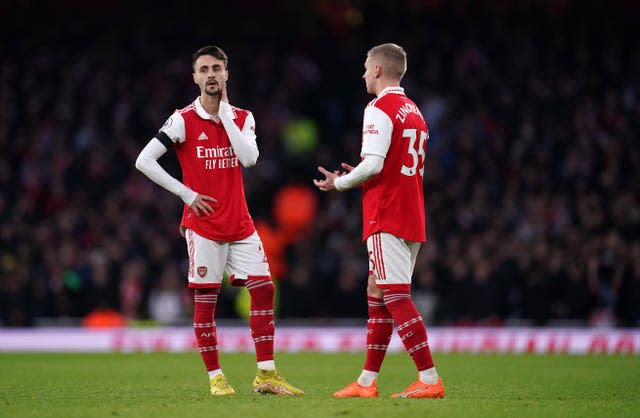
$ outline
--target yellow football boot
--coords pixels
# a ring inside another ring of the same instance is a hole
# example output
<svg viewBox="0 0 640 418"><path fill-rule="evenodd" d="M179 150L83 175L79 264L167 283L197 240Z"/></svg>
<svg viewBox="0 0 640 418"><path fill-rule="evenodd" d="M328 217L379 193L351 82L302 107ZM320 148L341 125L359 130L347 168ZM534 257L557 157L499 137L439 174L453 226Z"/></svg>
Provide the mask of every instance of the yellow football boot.
<svg viewBox="0 0 640 418"><path fill-rule="evenodd" d="M223 374L217 374L214 378L210 379L211 390L211 394L215 396L224 396L236 394L234 390L229 384Z"/></svg>
<svg viewBox="0 0 640 418"><path fill-rule="evenodd" d="M303 396L304 392L288 383L283 376L274 370L258 370L255 378L253 382L254 391L263 394L271 394L287 396Z"/></svg>

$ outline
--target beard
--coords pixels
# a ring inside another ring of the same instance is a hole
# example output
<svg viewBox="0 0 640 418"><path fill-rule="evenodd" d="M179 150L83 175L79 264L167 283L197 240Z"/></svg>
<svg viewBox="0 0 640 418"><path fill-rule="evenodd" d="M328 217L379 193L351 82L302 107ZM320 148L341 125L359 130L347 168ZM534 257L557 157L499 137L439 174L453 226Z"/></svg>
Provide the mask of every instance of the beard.
<svg viewBox="0 0 640 418"><path fill-rule="evenodd" d="M207 80L207 81L204 86L203 90L206 95L213 97L217 97L221 96L222 92L221 84L216 81L215 80L215 84L208 85L210 84L208 83L214 80Z"/></svg>
<svg viewBox="0 0 640 418"><path fill-rule="evenodd" d="M204 93L212 97L221 96L221 90L219 86L215 85L216 86L205 86Z"/></svg>

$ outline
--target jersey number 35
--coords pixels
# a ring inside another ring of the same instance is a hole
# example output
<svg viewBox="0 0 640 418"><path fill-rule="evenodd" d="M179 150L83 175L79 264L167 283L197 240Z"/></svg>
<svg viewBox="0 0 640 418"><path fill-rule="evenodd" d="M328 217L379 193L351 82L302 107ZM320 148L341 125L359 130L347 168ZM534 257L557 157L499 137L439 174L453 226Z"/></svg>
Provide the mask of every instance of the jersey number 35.
<svg viewBox="0 0 640 418"><path fill-rule="evenodd" d="M403 129L403 138L407 138L409 141L407 152L412 158L412 166L403 165L401 169L401 173L406 176L414 176L418 171L421 177L424 175L425 145L425 143L428 139L428 133L424 131L420 131L420 138L419 145L416 150L417 129ZM419 166L419 170L417 170Z"/></svg>

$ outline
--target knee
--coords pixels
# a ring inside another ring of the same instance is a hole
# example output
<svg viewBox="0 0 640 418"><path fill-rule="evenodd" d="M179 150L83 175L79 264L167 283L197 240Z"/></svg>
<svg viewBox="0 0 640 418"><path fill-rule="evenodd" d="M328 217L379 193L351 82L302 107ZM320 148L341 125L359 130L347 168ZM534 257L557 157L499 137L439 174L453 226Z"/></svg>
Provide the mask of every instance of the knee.
<svg viewBox="0 0 640 418"><path fill-rule="evenodd" d="M194 289L194 294L199 295L218 294L219 294L220 290L219 288L204 288L200 289Z"/></svg>
<svg viewBox="0 0 640 418"><path fill-rule="evenodd" d="M266 276L254 277L251 276L247 279L246 286L250 294L257 292L262 294L267 293L273 295L274 291L274 286L272 281L270 277Z"/></svg>
<svg viewBox="0 0 640 418"><path fill-rule="evenodd" d="M375 276L369 276L368 281L367 292L367 296L376 298L381 299L383 298L383 289L379 288L376 283L375 280Z"/></svg>

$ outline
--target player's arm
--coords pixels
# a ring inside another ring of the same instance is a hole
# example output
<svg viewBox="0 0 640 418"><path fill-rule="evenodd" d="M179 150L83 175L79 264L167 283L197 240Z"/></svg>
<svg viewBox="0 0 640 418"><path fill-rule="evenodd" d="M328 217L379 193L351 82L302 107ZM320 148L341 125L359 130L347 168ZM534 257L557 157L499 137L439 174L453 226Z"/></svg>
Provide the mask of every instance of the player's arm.
<svg viewBox="0 0 640 418"><path fill-rule="evenodd" d="M173 145L173 141L169 134L172 134L178 141L180 137L180 130L184 131L183 121L181 117L177 118L174 114L170 120L172 121L167 131L161 130L155 137L150 140L137 157L135 164L136 168L157 184L181 198L184 202L193 209L197 216L204 214L209 214L213 212L211 204L217 200L209 196L201 195L189 188L166 172L158 162L159 158L167 152L168 148Z"/></svg>
<svg viewBox="0 0 640 418"><path fill-rule="evenodd" d="M384 163L391 141L391 135L393 126L390 118L381 110L373 106L365 108L363 123L363 143L361 153L362 160L355 168L342 162L342 166L349 174L336 172L332 173L319 166L318 170L327 177L323 180L314 180L314 182L320 190L327 191L335 189L341 191L357 187L361 185L382 171Z"/></svg>
<svg viewBox="0 0 640 418"><path fill-rule="evenodd" d="M219 115L233 148L234 152L243 166L247 168L255 165L259 155L256 139L255 130L255 121L253 116L250 112L247 116L242 130L240 130L233 120L233 113L231 105L228 102L220 101Z"/></svg>
<svg viewBox="0 0 640 418"><path fill-rule="evenodd" d="M353 167L345 163L340 164L349 174L336 172L332 173L319 166L318 170L325 175L325 180L314 180L315 185L323 191L329 191L334 189L340 191L351 189L361 185L376 175L382 170L384 163L384 158L378 155L371 154L364 156L363 160L355 167Z"/></svg>
<svg viewBox="0 0 640 418"><path fill-rule="evenodd" d="M158 134L162 138L155 137L150 140L137 157L135 167L153 181L164 188L181 198L187 205L191 205L198 194L189 188L166 172L158 162L158 159L167 152L167 148L162 141L163 131Z"/></svg>
<svg viewBox="0 0 640 418"><path fill-rule="evenodd" d="M342 175L335 179L334 184L337 191L342 191L358 187L382 171L385 159L379 155L371 154L367 154L361 162L354 168L345 163L341 164L343 168L347 170L349 174Z"/></svg>

